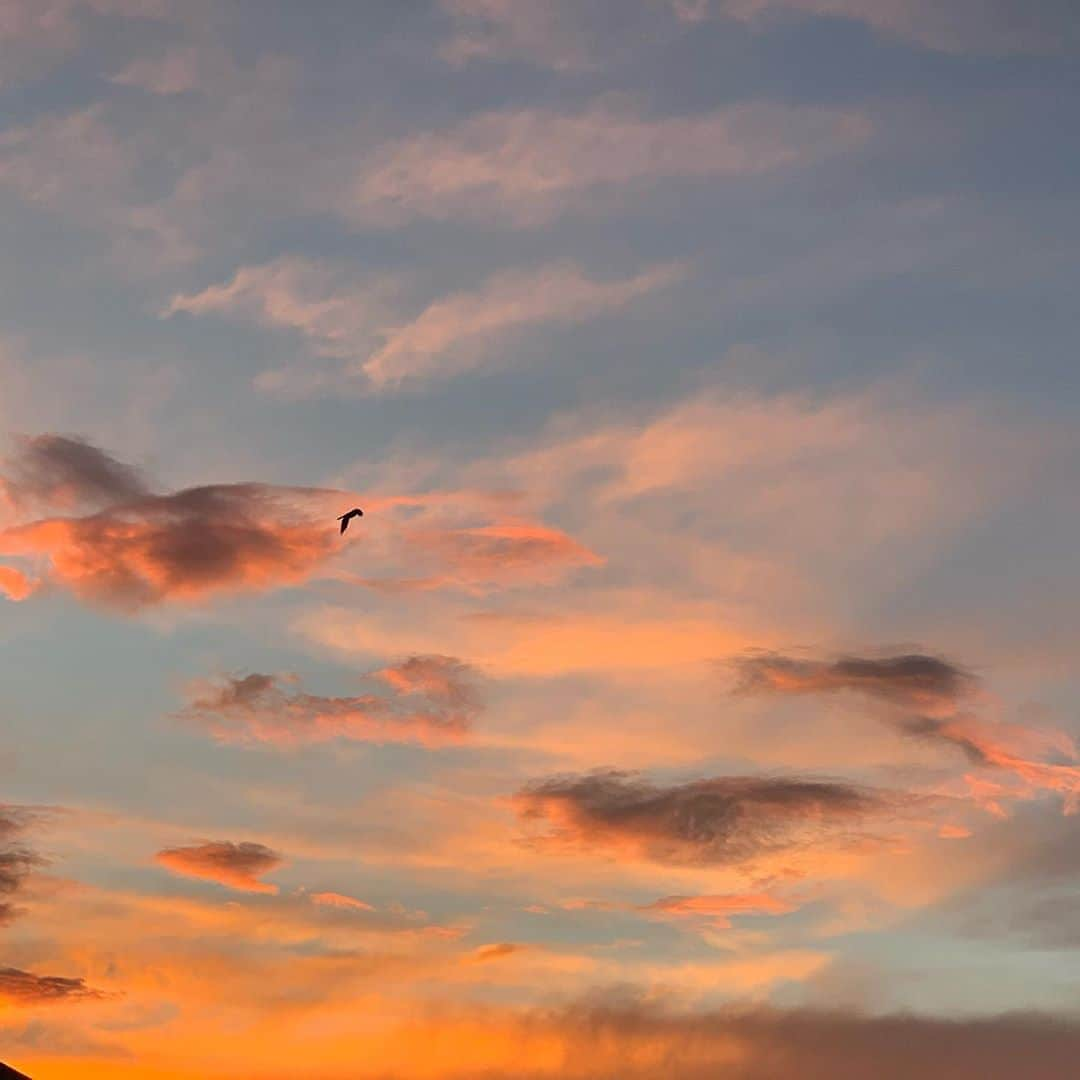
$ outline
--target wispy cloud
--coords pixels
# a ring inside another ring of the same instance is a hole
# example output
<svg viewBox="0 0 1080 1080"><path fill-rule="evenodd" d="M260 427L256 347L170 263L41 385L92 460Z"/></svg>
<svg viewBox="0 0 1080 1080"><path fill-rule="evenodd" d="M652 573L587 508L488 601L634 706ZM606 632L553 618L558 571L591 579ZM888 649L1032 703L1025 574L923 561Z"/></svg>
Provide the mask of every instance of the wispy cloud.
<svg viewBox="0 0 1080 1080"><path fill-rule="evenodd" d="M1070 735L1060 731L1039 731L1012 724L995 723L978 716L974 709L978 684L970 673L946 659L919 654L865 658L849 656L824 661L793 658L775 653L742 656L733 662L739 677L736 692L751 695L790 695L853 692L889 706L885 719L906 734L945 743L963 751L973 766L1002 771L1020 784L1019 788L988 779L971 778L971 791L996 813L1005 813L1001 804L1009 799L1050 791L1062 794L1067 814L1080 810L1080 763L1080 753ZM1033 760L1036 754L1059 757L1058 761Z"/></svg>
<svg viewBox="0 0 1080 1080"><path fill-rule="evenodd" d="M262 742L285 746L341 739L379 743L406 742L435 743L463 738L481 708L474 677L468 666L453 658L441 656L412 656L401 664L374 672L367 680L376 685L375 691L347 697L317 696L289 686L296 681L281 675L251 674L229 678L196 691L181 717L204 726L221 740Z"/></svg>
<svg viewBox="0 0 1080 1080"><path fill-rule="evenodd" d="M20 913L12 900L19 892L29 875L36 869L46 864L45 860L23 842L26 832L38 819L38 812L22 807L9 805L0 805L0 926L9 922Z"/></svg>
<svg viewBox="0 0 1080 1080"><path fill-rule="evenodd" d="M175 296L165 313L216 314L300 333L316 356L342 360L341 368L327 376L316 370L292 369L263 373L258 385L275 390L314 389L352 379L359 388L388 392L415 383L445 379L476 369L508 366L512 362L502 347L530 328L571 325L595 319L618 310L647 293L672 285L684 271L677 265L654 266L633 277L608 280L591 278L575 263L559 262L528 270L505 271L492 276L476 290L453 293L417 308L406 303L403 282L385 279L356 282L346 269L288 256L266 265L241 268L230 281L193 294Z"/></svg>
<svg viewBox="0 0 1080 1080"><path fill-rule="evenodd" d="M870 122L858 111L811 106L739 105L695 116L652 118L612 104L599 103L577 113L530 110L481 114L449 130L409 136L376 150L342 203L342 212L366 224L387 227L413 218L502 220L525 228L541 225L567 210L601 203L664 180L755 176L841 151L868 137Z"/></svg>
<svg viewBox="0 0 1080 1080"><path fill-rule="evenodd" d="M670 4L677 17L687 22L701 22L711 15L721 15L753 23L781 14L850 19L864 22L875 29L939 51L1001 53L1052 52L1078 39L1070 0L1053 0L1033 6L1026 0L952 0L948 5L929 0L660 0Z"/></svg>
<svg viewBox="0 0 1080 1080"><path fill-rule="evenodd" d="M155 858L158 863L177 874L212 881L241 892L276 894L279 887L259 880L261 876L281 866L285 860L280 854L261 844L251 842L207 841L191 846L162 849Z"/></svg>
<svg viewBox="0 0 1080 1080"><path fill-rule="evenodd" d="M102 992L87 986L84 979L53 976L43 976L8 967L0 969L0 1001L15 1007L29 1007L43 1005L52 1005L100 999L106 997Z"/></svg>

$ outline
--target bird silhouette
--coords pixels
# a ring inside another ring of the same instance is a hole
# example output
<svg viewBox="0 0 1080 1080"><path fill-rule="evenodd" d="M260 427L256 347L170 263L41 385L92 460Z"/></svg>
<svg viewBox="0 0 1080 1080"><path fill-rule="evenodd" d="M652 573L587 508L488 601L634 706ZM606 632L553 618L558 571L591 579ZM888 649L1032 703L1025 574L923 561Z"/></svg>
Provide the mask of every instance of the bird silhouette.
<svg viewBox="0 0 1080 1080"><path fill-rule="evenodd" d="M336 519L341 522L340 530L340 534L344 534L348 526L351 519L363 516L363 511L359 508L354 508Z"/></svg>

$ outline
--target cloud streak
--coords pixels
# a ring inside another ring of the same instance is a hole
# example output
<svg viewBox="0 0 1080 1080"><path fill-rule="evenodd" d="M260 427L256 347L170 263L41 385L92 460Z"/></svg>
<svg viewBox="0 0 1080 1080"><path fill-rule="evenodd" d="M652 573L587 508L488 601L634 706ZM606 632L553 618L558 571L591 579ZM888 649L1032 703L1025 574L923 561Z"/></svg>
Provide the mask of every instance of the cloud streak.
<svg viewBox="0 0 1080 1080"><path fill-rule="evenodd" d="M155 857L157 862L175 874L211 881L241 892L268 894L276 894L279 887L259 880L261 876L283 865L284 860L281 855L266 846L251 842L207 841L196 845L163 849Z"/></svg>
<svg viewBox="0 0 1080 1080"><path fill-rule="evenodd" d="M899 798L845 783L773 777L724 776L665 786L656 785L631 773L611 770L541 779L518 791L512 803L523 822L545 822L550 830L536 840L540 845L635 856L655 862L690 865L737 865L766 854L821 841L832 833L857 827L872 816L899 805Z"/></svg>
<svg viewBox="0 0 1080 1080"><path fill-rule="evenodd" d="M223 741L260 742L284 747L342 739L379 743L417 742L431 744L462 739L469 731L481 707L473 671L459 660L443 656L412 656L400 664L374 672L366 678L376 688L371 692L349 697L326 697L291 688L287 676L254 673L231 677L196 692L180 717L203 726Z"/></svg>
<svg viewBox="0 0 1080 1080"><path fill-rule="evenodd" d="M293 330L305 338L315 356L340 360L342 365L329 381L345 380L370 391L386 391L510 364L503 348L531 328L580 324L620 310L639 297L672 285L684 274L681 265L654 266L630 277L608 280L592 278L571 261L554 262L531 269L505 271L492 275L475 290L455 292L420 306L406 302L404 283L396 280L357 281L343 268L289 256L264 265L240 268L231 280L196 293L176 295L164 314L220 315L272 328ZM327 381L318 370L289 369L264 373L257 382L266 390L315 389Z"/></svg>
<svg viewBox="0 0 1080 1080"><path fill-rule="evenodd" d="M88 987L83 979L54 976L40 976L17 968L0 968L0 1001L15 1007L31 1007L43 1005L54 1005L103 999L106 995L102 992Z"/></svg>
<svg viewBox="0 0 1080 1080"><path fill-rule="evenodd" d="M695 116L652 118L600 101L575 114L538 109L479 114L446 131L412 135L379 148L357 178L341 212L365 224L384 228L416 218L499 220L518 227L535 227L584 204L596 204L664 180L698 181L757 176L845 150L869 136L869 122L860 112L811 106L738 105Z"/></svg>
<svg viewBox="0 0 1080 1080"><path fill-rule="evenodd" d="M1002 798L1027 797L1044 790L1061 794L1067 814L1080 809L1080 765L1073 764L1080 756L1072 739L1063 732L1044 732L982 720L972 710L979 687L973 675L946 659L920 654L873 658L849 656L827 661L798 659L774 653L748 655L733 661L738 677L735 692L746 695L804 695L850 692L886 705L885 720L906 735L942 742L962 751L973 766L1010 773L1013 787L971 777L968 783L973 794L995 813L1003 814ZM1056 755L1061 761L1031 760L1033 754Z"/></svg>
<svg viewBox="0 0 1080 1080"><path fill-rule="evenodd" d="M35 819L35 814L23 808L12 806L0 806L0 926L10 922L20 913L12 901L30 874L45 863L44 859L21 842L26 831Z"/></svg>

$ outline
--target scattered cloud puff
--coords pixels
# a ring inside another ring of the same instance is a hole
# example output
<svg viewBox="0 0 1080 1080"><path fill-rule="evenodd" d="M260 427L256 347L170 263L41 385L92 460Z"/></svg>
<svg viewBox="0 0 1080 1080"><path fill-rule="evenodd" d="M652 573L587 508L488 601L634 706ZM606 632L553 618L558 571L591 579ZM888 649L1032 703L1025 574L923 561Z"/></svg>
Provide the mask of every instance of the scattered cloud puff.
<svg viewBox="0 0 1080 1080"><path fill-rule="evenodd" d="M18 893L31 872L45 863L42 857L22 843L25 833L38 817L34 812L20 806L0 806L0 925L10 922L20 913L11 901Z"/></svg>
<svg viewBox="0 0 1080 1080"><path fill-rule="evenodd" d="M283 857L264 845L251 842L207 841L196 845L164 849L157 854L156 861L175 874L212 881L238 891L265 894L277 894L277 886L257 880L263 875L283 865Z"/></svg>
<svg viewBox="0 0 1080 1080"><path fill-rule="evenodd" d="M919 654L865 658L849 656L833 660L798 659L776 653L750 654L733 661L738 677L736 692L749 695L789 695L852 692L887 705L886 720L905 734L943 742L961 750L973 765L1009 774L1014 786L979 777L968 778L971 791L989 810L1002 815L1004 800L1050 791L1062 794L1067 814L1080 809L1080 764L1080 755L1072 738L1061 731L1043 731L981 719L973 710L978 683L972 675L954 663L941 658ZM1031 760L1037 754L1056 756L1058 761Z"/></svg>
<svg viewBox="0 0 1080 1080"><path fill-rule="evenodd" d="M598 102L575 114L540 109L487 113L474 116L445 131L411 135L376 148L342 203L342 213L362 223L386 228L415 218L500 220L519 227L537 227L585 203L610 206L611 199L666 179L702 180L756 176L839 152L863 141L872 132L868 119L859 111L821 107L746 103L688 117L647 117L609 102Z"/></svg>
<svg viewBox="0 0 1080 1080"><path fill-rule="evenodd" d="M368 391L392 391L485 368L506 366L511 362L502 347L529 328L580 323L617 311L645 294L670 286L684 274L681 265L654 266L632 277L613 280L593 279L573 262L555 262L532 269L498 272L473 291L456 292L418 307L405 303L403 283L389 278L357 282L346 269L298 257L285 257L264 265L241 268L230 281L190 295L175 295L165 314L223 315L270 327L296 331L306 340L315 356L342 361L341 369L328 376L310 368L265 372L257 383L267 390L307 392L346 380Z"/></svg>
<svg viewBox="0 0 1080 1080"><path fill-rule="evenodd" d="M50 516L0 529L0 555L32 561L44 574L36 581L19 568L5 566L0 581L10 599L23 599L43 583L67 589L82 600L127 612L170 601L195 602L221 591L259 591L303 582L327 563L340 545L326 516L342 495L318 489L281 487L257 483L219 484L188 488L169 494L152 494L136 471L81 440L59 436L43 436L25 441L9 464L4 490L17 507L45 503L67 511L73 501L99 505L81 516Z"/></svg>
<svg viewBox="0 0 1080 1080"><path fill-rule="evenodd" d="M350 896L333 892L311 893L310 900L318 906L346 910L371 912L375 910L373 906Z"/></svg>
<svg viewBox="0 0 1080 1080"><path fill-rule="evenodd" d="M206 728L222 740L272 743L282 747L340 739L379 743L396 742L436 743L459 739L467 734L481 707L473 671L461 661L445 656L412 656L399 665L382 669L367 677L377 689L353 697L327 697L290 688L291 677L256 673L231 677L196 691L181 716Z"/></svg>
<svg viewBox="0 0 1080 1080"><path fill-rule="evenodd" d="M611 770L541 779L518 791L512 802L522 821L543 821L551 830L536 840L541 845L581 849L614 855L630 855L656 862L688 865L739 864L768 853L801 846L827 838L829 833L860 825L870 817L899 806L899 797L844 783L777 777L724 776L665 786L656 785L631 773Z"/></svg>
<svg viewBox="0 0 1080 1080"><path fill-rule="evenodd" d="M16 1007L28 1007L85 1001L104 998L105 994L87 986L83 978L70 978L54 976L42 976L9 967L0 969L0 1002Z"/></svg>

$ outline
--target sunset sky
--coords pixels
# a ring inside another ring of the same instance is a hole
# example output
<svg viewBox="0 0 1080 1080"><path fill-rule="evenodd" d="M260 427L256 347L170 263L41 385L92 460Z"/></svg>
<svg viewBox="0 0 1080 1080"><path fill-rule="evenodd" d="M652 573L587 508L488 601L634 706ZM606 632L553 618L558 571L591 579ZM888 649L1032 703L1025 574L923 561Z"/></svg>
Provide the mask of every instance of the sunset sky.
<svg viewBox="0 0 1080 1080"><path fill-rule="evenodd" d="M1074 0L0 0L0 1059L39 1080L983 1080L1067 1078L1080 1060L1080 365L1079 13ZM343 536L335 518L363 507Z"/></svg>

